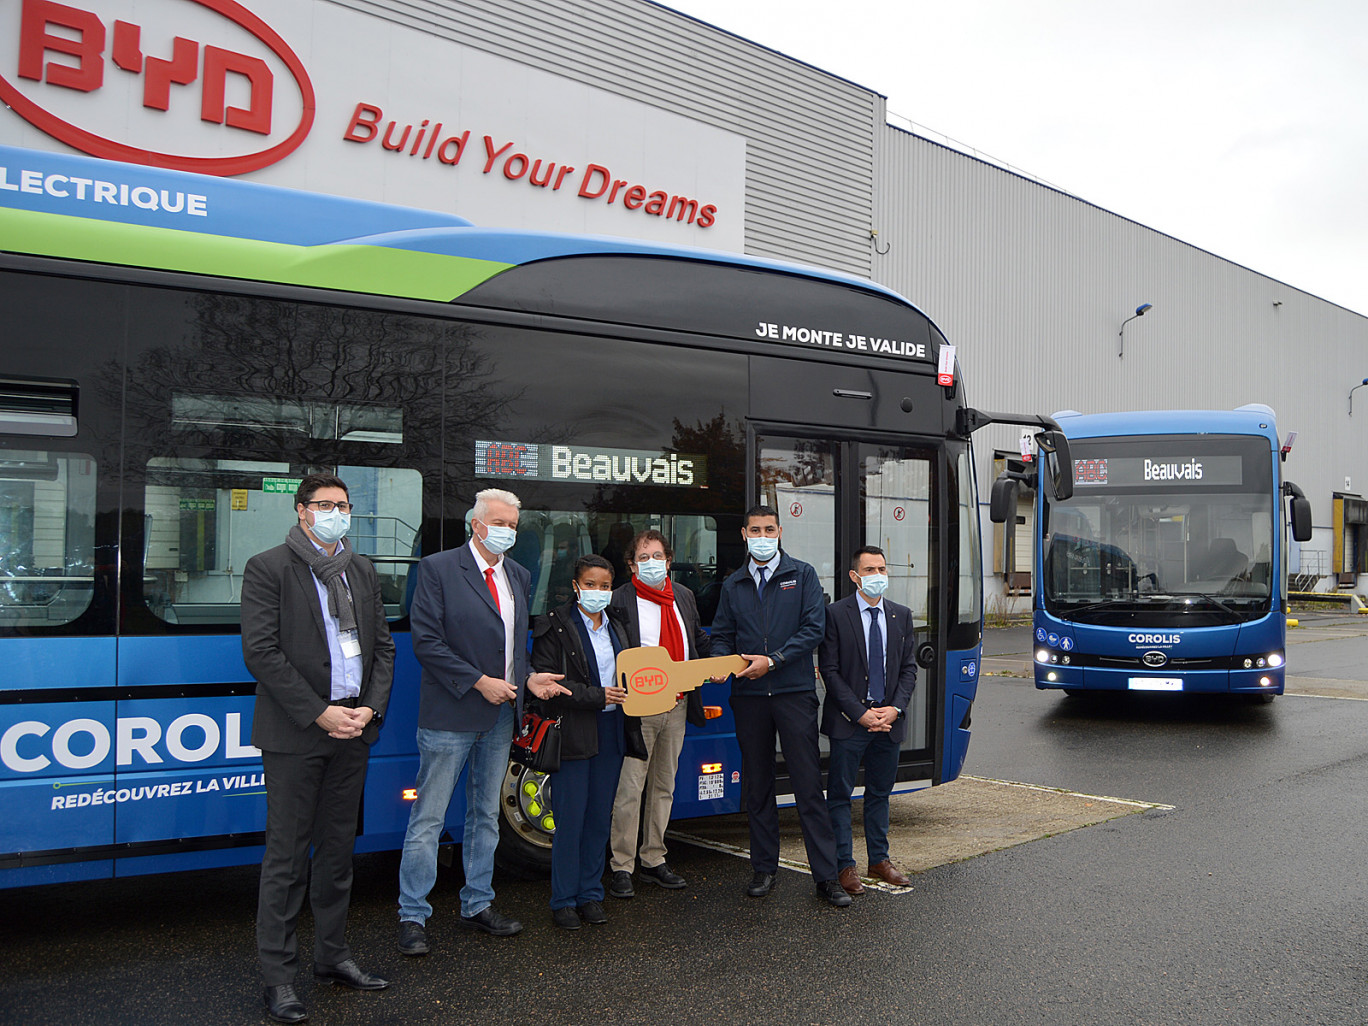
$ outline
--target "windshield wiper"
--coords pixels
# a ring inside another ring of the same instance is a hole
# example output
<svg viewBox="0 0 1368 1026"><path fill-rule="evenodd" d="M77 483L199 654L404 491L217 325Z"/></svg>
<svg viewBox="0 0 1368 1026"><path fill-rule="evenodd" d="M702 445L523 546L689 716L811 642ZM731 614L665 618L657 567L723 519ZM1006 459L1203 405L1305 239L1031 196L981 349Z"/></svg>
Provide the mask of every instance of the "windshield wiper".
<svg viewBox="0 0 1368 1026"><path fill-rule="evenodd" d="M1214 595L1200 592L1182 594L1181 598L1186 601L1193 599L1204 599L1238 620L1241 616L1235 609Z"/></svg>
<svg viewBox="0 0 1368 1026"><path fill-rule="evenodd" d="M1113 609L1148 605L1148 596L1136 596L1106 600L1090 603L1079 607L1062 609L1066 613L1071 615L1107 609Z"/></svg>

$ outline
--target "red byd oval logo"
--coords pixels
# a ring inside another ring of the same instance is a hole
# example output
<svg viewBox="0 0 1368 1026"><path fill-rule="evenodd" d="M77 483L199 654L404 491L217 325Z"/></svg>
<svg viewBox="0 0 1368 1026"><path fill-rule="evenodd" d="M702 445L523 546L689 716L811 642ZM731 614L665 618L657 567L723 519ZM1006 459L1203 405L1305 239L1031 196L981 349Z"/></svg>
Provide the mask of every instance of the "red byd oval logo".
<svg viewBox="0 0 1368 1026"><path fill-rule="evenodd" d="M651 667L645 667L635 672L629 679L629 689L635 693L642 695L654 695L664 690L668 685L668 674L662 669Z"/></svg>
<svg viewBox="0 0 1368 1026"><path fill-rule="evenodd" d="M0 98L32 125L56 139L95 157L223 176L242 174L268 166L295 150L307 136L315 118L316 101L312 83L299 57L277 32L235 0L164 0L163 4L127 3L128 20L49 0L23 0L0 15ZM120 124L122 139L111 138L108 125Z"/></svg>

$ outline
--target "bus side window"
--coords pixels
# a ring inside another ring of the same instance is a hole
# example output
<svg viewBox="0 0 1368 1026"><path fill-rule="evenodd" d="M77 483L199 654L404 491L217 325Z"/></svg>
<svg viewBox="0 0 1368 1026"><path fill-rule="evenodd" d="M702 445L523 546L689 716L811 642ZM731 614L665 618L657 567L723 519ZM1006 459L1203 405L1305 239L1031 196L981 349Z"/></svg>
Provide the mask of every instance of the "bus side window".
<svg viewBox="0 0 1368 1026"><path fill-rule="evenodd" d="M96 495L95 461L87 454L8 450L0 454L0 625L31 628L58 626L76 620L90 604L94 593L94 530Z"/></svg>
<svg viewBox="0 0 1368 1026"><path fill-rule="evenodd" d="M531 509L525 504L520 513L517 540L507 554L528 570L531 576L531 613L536 616L573 598L573 563L583 555L600 554L615 567L614 587L630 583L631 577L627 564L632 540L639 531L654 527L667 537L674 552L671 580L695 593L702 623L709 623L716 606L718 589L717 526L713 516L686 514L656 514L612 511L608 513Z"/></svg>
<svg viewBox="0 0 1368 1026"><path fill-rule="evenodd" d="M240 622L242 568L251 556L281 543L296 520L293 498L305 470L272 461L154 458L148 462L144 504L144 598L151 612L170 624L232 625ZM330 468L347 483L353 509L348 537L354 549L370 558L377 569L388 619L396 620L407 615L408 573L417 560L417 540L421 518L421 474L415 469L344 466Z"/></svg>

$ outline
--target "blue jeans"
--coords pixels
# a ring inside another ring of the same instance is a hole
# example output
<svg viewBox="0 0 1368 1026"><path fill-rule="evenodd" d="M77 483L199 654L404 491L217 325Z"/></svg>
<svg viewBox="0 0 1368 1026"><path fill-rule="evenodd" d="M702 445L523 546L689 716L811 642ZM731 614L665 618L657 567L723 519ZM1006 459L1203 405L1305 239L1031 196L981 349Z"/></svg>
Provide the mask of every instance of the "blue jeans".
<svg viewBox="0 0 1368 1026"><path fill-rule="evenodd" d="M495 896L492 887L494 856L499 837L499 805L501 785L508 766L514 716L513 706L505 703L493 728L482 732L455 732L418 728L417 737L420 761L417 783L417 797L410 812L400 868L399 920L424 923L434 911L426 899L436 881L438 847L448 808L458 778L469 761L466 785L466 811L462 844L462 855L465 883L460 892L462 916L471 917L491 905Z"/></svg>
<svg viewBox="0 0 1368 1026"><path fill-rule="evenodd" d="M827 795L827 808L836 842L837 863L840 869L854 867L851 798L861 761L864 765L863 825L869 864L873 865L888 859L889 796L895 783L900 747L885 733L874 734L862 729L848 739L831 738Z"/></svg>

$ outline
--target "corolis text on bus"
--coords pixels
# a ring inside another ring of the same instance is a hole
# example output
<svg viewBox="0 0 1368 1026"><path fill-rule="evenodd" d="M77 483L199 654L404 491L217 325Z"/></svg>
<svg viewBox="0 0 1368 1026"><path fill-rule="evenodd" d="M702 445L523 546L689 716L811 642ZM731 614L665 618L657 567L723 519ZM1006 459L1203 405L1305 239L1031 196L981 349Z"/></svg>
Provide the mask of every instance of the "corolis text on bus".
<svg viewBox="0 0 1368 1026"><path fill-rule="evenodd" d="M926 358L925 345L904 340L884 338L766 322L761 321L755 330L756 336L761 338L796 342L847 350L862 351L913 358Z"/></svg>
<svg viewBox="0 0 1368 1026"><path fill-rule="evenodd" d="M16 169L18 181L9 181L10 169L0 164L0 191L10 191L92 203L106 203L124 207L131 206L152 212L183 213L196 216L208 216L208 198L204 195L142 185L133 185L26 169Z"/></svg>
<svg viewBox="0 0 1368 1026"><path fill-rule="evenodd" d="M162 764L168 758L181 763L200 763L220 753L224 759L260 759L260 751L243 740L242 713L226 713L223 724L203 712L180 715L164 728L158 720L145 716L121 717L115 721L113 738L106 722L87 718L72 719L55 726L39 720L22 720L11 725L0 736L0 764L15 773L38 773L54 763L69 770L90 770L103 764L113 747L116 766L133 766L136 757L144 765Z"/></svg>

